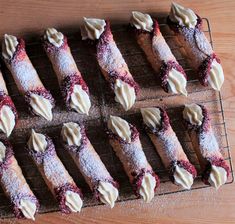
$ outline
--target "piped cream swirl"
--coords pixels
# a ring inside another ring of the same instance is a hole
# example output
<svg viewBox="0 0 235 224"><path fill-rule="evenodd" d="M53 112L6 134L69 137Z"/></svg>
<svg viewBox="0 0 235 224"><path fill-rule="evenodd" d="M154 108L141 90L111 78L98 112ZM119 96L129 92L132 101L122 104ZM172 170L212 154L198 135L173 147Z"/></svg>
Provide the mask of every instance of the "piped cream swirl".
<svg viewBox="0 0 235 224"><path fill-rule="evenodd" d="M131 130L129 124L123 119L119 117L115 116L110 116L110 118L108 122L108 127L112 132L120 137L120 138L129 143L131 142Z"/></svg>
<svg viewBox="0 0 235 224"><path fill-rule="evenodd" d="M16 50L16 48L18 44L17 38L15 36L6 34L5 33L4 38L2 44L2 55L5 59L9 60L12 59L13 56Z"/></svg>
<svg viewBox="0 0 235 224"><path fill-rule="evenodd" d="M202 113L202 109L199 105L195 104L186 104L184 109L183 112L183 118L189 122L193 125L199 125L199 127L202 123L204 117Z"/></svg>
<svg viewBox="0 0 235 224"><path fill-rule="evenodd" d="M6 151L6 147L0 140L0 162L3 162L4 158L5 160Z"/></svg>
<svg viewBox="0 0 235 224"><path fill-rule="evenodd" d="M172 68L169 72L168 79L167 78L168 84L169 92L176 94L182 94L186 96L187 96L187 91L186 89L187 81L183 74L176 70L177 69Z"/></svg>
<svg viewBox="0 0 235 224"><path fill-rule="evenodd" d="M104 31L106 24L105 20L101 19L93 18L88 18L84 17L84 23L82 27L81 28L81 32L82 38L83 40L88 39L94 40L99 39L99 38Z"/></svg>
<svg viewBox="0 0 235 224"><path fill-rule="evenodd" d="M61 32L59 32L54 28L47 28L47 30L45 32L44 39L47 40L52 44L57 47L58 47L62 46L63 42L64 36Z"/></svg>
<svg viewBox="0 0 235 224"><path fill-rule="evenodd" d="M142 181L139 191L140 194L145 202L149 203L153 198L154 196L154 190L156 185L156 181L155 177L153 177L150 173L146 173L143 178Z"/></svg>
<svg viewBox="0 0 235 224"><path fill-rule="evenodd" d="M30 97L30 106L31 106L34 113L44 118L49 121L51 121L53 117L52 113L52 109L53 107L50 101L47 99L43 97L36 94L31 94Z"/></svg>
<svg viewBox="0 0 235 224"><path fill-rule="evenodd" d="M115 98L116 102L119 102L123 107L126 111L130 109L133 105L135 102L136 97L135 90L133 87L128 84L124 82L119 79L116 79L114 87Z"/></svg>
<svg viewBox="0 0 235 224"><path fill-rule="evenodd" d="M90 99L86 91L83 90L81 85L74 85L73 91L70 98L70 104L71 108L72 108L79 113L83 114L87 114L88 115L91 104Z"/></svg>
<svg viewBox="0 0 235 224"><path fill-rule="evenodd" d="M133 11L132 14L131 20L130 21L131 25L132 25L137 29L144 30L150 32L153 30L153 21L150 15L149 14L145 14L137 11Z"/></svg>
<svg viewBox="0 0 235 224"><path fill-rule="evenodd" d="M20 201L19 208L23 214L25 218L35 220L35 216L34 218L36 211L37 208L35 203L27 199L21 199Z"/></svg>
<svg viewBox="0 0 235 224"><path fill-rule="evenodd" d="M28 140L28 145L29 149L33 150L37 152L43 152L45 151L47 147L47 143L46 138L43 134L37 133L32 129L31 135L29 141Z"/></svg>
<svg viewBox="0 0 235 224"><path fill-rule="evenodd" d="M106 204L110 205L111 208L113 208L117 199L119 194L117 188L112 185L113 184L106 182L102 182L102 180L99 184L98 189L100 201Z"/></svg>
<svg viewBox="0 0 235 224"><path fill-rule="evenodd" d="M197 23L197 17L195 13L190 9L189 8L185 8L182 6L178 4L174 3L173 2L171 6L171 10L169 16L169 17L171 21L177 23L182 26L185 26L189 28L195 28L195 27Z"/></svg>
<svg viewBox="0 0 235 224"><path fill-rule="evenodd" d="M2 107L0 113L0 130L4 132L7 136L8 137L9 137L11 133L15 126L15 116L12 110L9 106L5 105L3 106Z"/></svg>
<svg viewBox="0 0 235 224"><path fill-rule="evenodd" d="M150 128L151 128L155 129L153 128L160 127L161 125L161 113L159 108L141 108L141 112L143 119L143 120L145 124L146 125Z"/></svg>
<svg viewBox="0 0 235 224"><path fill-rule="evenodd" d="M185 189L190 189L193 183L193 175L183 168L178 166L179 165L176 165L174 175L173 173L174 180L176 184L181 186Z"/></svg>
<svg viewBox="0 0 235 224"><path fill-rule="evenodd" d="M224 80L224 74L223 69L220 63L219 63L214 59L212 62L210 72L209 70L208 82L209 86L210 86L214 89L218 91L220 91L221 88L223 84Z"/></svg>
<svg viewBox="0 0 235 224"><path fill-rule="evenodd" d="M63 139L69 146L73 145L80 146L81 144L81 138L82 138L80 126L77 123L71 122L67 123L64 123L62 129L61 134Z"/></svg>
<svg viewBox="0 0 235 224"><path fill-rule="evenodd" d="M65 196L65 205L73 212L80 212L83 204L83 202L79 194L75 192L71 191L66 191Z"/></svg>
<svg viewBox="0 0 235 224"><path fill-rule="evenodd" d="M211 185L212 186L216 188L217 189L222 185L226 183L227 179L227 173L225 169L224 168L213 165L212 164L211 170L208 181Z"/></svg>

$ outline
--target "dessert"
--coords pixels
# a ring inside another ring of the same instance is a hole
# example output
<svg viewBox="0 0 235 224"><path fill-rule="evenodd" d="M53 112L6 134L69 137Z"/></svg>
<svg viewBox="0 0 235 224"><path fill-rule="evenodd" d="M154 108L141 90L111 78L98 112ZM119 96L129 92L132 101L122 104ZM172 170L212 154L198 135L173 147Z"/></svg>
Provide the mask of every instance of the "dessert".
<svg viewBox="0 0 235 224"><path fill-rule="evenodd" d="M92 191L97 199L113 208L118 197L118 186L117 182L115 182L111 176L90 142L86 135L84 126L73 122L69 122L64 124L62 128L61 134L64 142L65 147L69 152L86 181Z"/></svg>
<svg viewBox="0 0 235 224"><path fill-rule="evenodd" d="M198 78L200 82L203 86L209 86L216 90L220 90L222 85L224 81L224 75L222 67L219 59L213 50L211 45L202 30L202 19L190 9L184 7L175 3L172 3L171 10L167 20L169 26L175 33L178 41L184 48L190 66L194 68L198 74Z"/></svg>
<svg viewBox="0 0 235 224"><path fill-rule="evenodd" d="M31 190L24 177L16 159L11 145L8 141L4 140L0 140L0 177L1 185L5 193L9 198L12 204L14 213L17 218L25 218L35 220L35 215L37 212L39 207L39 203L37 199Z"/></svg>
<svg viewBox="0 0 235 224"><path fill-rule="evenodd" d="M59 158L56 153L54 144L51 139L47 136L36 132L33 129L30 138L27 144L27 149L32 157L34 161L45 181L48 187L57 200L58 201L61 212L66 213L76 212L80 212L83 202L81 198L81 190L77 186L72 178L69 174Z"/></svg>
<svg viewBox="0 0 235 224"><path fill-rule="evenodd" d="M161 85L164 91L175 94L182 94L187 96L186 86L187 82L187 78L185 73L182 67L180 66L175 57L172 53L161 32L159 28L159 25L156 19L152 19L150 15L141 13L133 10L132 15L130 22L131 26L134 28L136 36L137 41L139 45L142 49L146 55L148 60L157 74L160 78Z"/></svg>
<svg viewBox="0 0 235 224"><path fill-rule="evenodd" d="M67 37L60 32L53 28L48 28L45 32L43 38L43 45L48 57L53 65L53 68L57 76L58 80L64 100L66 104L67 108L72 109L79 113L88 115L91 104L89 96L89 91L87 86L81 75L80 71L79 71L72 55L67 41Z"/></svg>
<svg viewBox="0 0 235 224"><path fill-rule="evenodd" d="M139 87L133 78L123 57L115 42L111 31L109 22L101 19L89 18L84 18L84 23L81 29L82 39L84 40L88 39L94 41L96 44L97 61L105 78L109 83L115 95L115 101L121 104L123 108L127 111L132 107L135 102Z"/></svg>
<svg viewBox="0 0 235 224"><path fill-rule="evenodd" d="M194 148L196 152L201 168L203 171L202 175L202 179L205 184L209 184L217 189L222 185L225 184L229 175L229 168L224 159L221 153L221 150L219 146L218 142L212 129L208 112L205 106L200 105L196 104L190 104L185 106L183 113L183 117L185 121L186 126Z"/></svg>
<svg viewBox="0 0 235 224"><path fill-rule="evenodd" d="M8 90L7 90L6 86L1 70L0 71L0 130L4 133L5 133L7 137L9 137L16 124L18 116L15 106L11 98L8 94Z"/></svg>
<svg viewBox="0 0 235 224"><path fill-rule="evenodd" d="M150 202L154 196L154 193L160 182L158 177L153 171L151 166L148 162L144 153L142 147L139 137L139 133L135 127L123 119L119 117L114 116L110 116L108 123L108 129L107 133L109 137L109 141L115 152L118 157L122 163L125 171L133 187L134 192L138 197L142 197L145 202Z"/></svg>
<svg viewBox="0 0 235 224"><path fill-rule="evenodd" d="M52 109L54 106L54 100L52 96L49 91L47 91L42 83L25 50L25 44L23 39L17 38L14 36L5 34L2 44L2 55L5 62L8 68L11 72L18 88L21 94L24 95L26 101L30 108L31 112L46 119L46 120L51 121L52 119Z"/></svg>
<svg viewBox="0 0 235 224"><path fill-rule="evenodd" d="M169 171L169 176L172 182L186 189L190 189L197 174L195 167L190 163L177 137L170 124L169 118L165 110L159 107L155 107L151 108L142 108L141 112L143 119L145 128L159 155L164 165Z"/></svg>

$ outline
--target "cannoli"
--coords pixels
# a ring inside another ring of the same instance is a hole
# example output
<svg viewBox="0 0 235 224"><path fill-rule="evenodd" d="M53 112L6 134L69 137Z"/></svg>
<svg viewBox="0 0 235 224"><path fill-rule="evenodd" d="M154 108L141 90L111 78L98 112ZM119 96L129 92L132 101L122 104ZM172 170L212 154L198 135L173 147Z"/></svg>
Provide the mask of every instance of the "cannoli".
<svg viewBox="0 0 235 224"><path fill-rule="evenodd" d="M176 184L186 189L190 189L197 174L195 167L190 163L177 137L170 124L169 118L165 110L156 106L155 108L142 108L141 111L144 123L144 126L160 157L164 165L169 171L169 176L171 181Z"/></svg>
<svg viewBox="0 0 235 224"><path fill-rule="evenodd" d="M115 95L115 100L122 105L123 108L127 111L132 107L135 102L136 98L139 88L137 84L134 80L122 55L115 42L111 31L109 22L101 19L88 18L84 18L84 23L81 29L82 39L84 40L88 39L96 41L96 47L97 59L102 72L105 78L109 83Z"/></svg>
<svg viewBox="0 0 235 224"><path fill-rule="evenodd" d="M153 171L151 166L148 162L144 153L139 137L139 133L135 126L132 125L123 119L119 117L114 116L110 116L108 123L108 129L107 133L109 137L109 141L114 150L122 163L125 171L133 187L134 192L138 197L142 197L146 202L150 202L154 196L155 191L159 185L160 182L158 177Z"/></svg>
<svg viewBox="0 0 235 224"><path fill-rule="evenodd" d="M130 23L133 28L134 28L136 36L137 41L139 45L142 49L146 55L148 60L157 74L160 78L161 85L164 90L165 91L170 93L187 95L186 86L187 82L187 78L185 73L182 67L180 66L175 57L172 53L161 32L157 20L152 19L150 15L141 13L141 12L134 11L131 18Z"/></svg>
<svg viewBox="0 0 235 224"><path fill-rule="evenodd" d="M0 140L0 175L1 185L6 195L9 197L12 204L14 213L17 218L21 218L26 217L24 218L35 220L35 215L37 212L39 207L39 203L37 199L31 190L24 177L21 170L15 157L12 147L9 142L4 140Z"/></svg>
<svg viewBox="0 0 235 224"><path fill-rule="evenodd" d="M0 130L4 133L5 133L7 137L9 137L16 124L18 116L15 106L11 98L8 94L8 90L7 90L6 86L1 70L0 71Z"/></svg>
<svg viewBox="0 0 235 224"><path fill-rule="evenodd" d="M88 88L79 71L72 55L67 41L67 37L60 32L53 28L48 28L45 32L43 39L43 45L46 52L52 64L58 80L64 100L66 104L67 108L72 109L79 113L84 114L88 114L91 104L89 96L89 92Z"/></svg>
<svg viewBox="0 0 235 224"><path fill-rule="evenodd" d="M11 72L18 88L20 92L25 98L25 100L29 106L31 112L46 119L47 120L52 121L52 109L54 106L54 100L50 92L46 90L42 83L25 50L25 44L23 39L17 38L14 36L5 34L4 39L2 45L2 55L5 62L8 68Z"/></svg>
<svg viewBox="0 0 235 224"><path fill-rule="evenodd" d="M58 201L61 212L66 213L76 212L80 212L83 202L81 198L82 196L81 191L76 185L74 181L65 168L61 161L58 157L56 153L54 145L51 139L47 136L36 132L33 129L30 138L27 145L27 148L45 181L48 187L57 200Z"/></svg>
<svg viewBox="0 0 235 224"><path fill-rule="evenodd" d="M194 148L198 158L202 171L202 179L206 185L208 184L218 189L221 185L225 184L229 175L229 168L224 159L221 153L221 150L218 143L211 126L209 115L207 110L204 106L196 104L185 105L183 113L183 117L185 121L186 126Z"/></svg>
<svg viewBox="0 0 235 224"><path fill-rule="evenodd" d="M71 122L64 124L62 128L61 134L64 142L65 147L69 152L86 181L90 188L94 193L95 197L102 202L109 205L113 208L118 197L118 186L117 182L115 182L111 176L90 142L86 135L84 126Z"/></svg>
<svg viewBox="0 0 235 224"><path fill-rule="evenodd" d="M208 85L214 89L219 91L224 81L224 75L222 67L219 59L213 50L211 45L202 30L202 19L191 10L175 3L172 3L171 10L167 20L169 27L175 32L178 42L182 45L184 49L190 65L198 74L198 78L200 82L203 86L208 86Z"/></svg>

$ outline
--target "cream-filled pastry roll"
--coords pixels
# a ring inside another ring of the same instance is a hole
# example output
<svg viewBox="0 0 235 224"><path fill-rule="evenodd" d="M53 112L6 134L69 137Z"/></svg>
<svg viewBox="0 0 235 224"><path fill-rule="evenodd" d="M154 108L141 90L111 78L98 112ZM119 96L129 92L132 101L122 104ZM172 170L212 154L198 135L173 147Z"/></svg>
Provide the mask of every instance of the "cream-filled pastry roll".
<svg viewBox="0 0 235 224"><path fill-rule="evenodd" d="M159 179L148 162L143 150L139 137L139 133L135 126L132 125L123 119L119 117L114 116L110 116L110 118L108 121L108 131L109 141L115 152L118 157L122 163L125 171L133 187L134 192L138 197L142 197L145 202L149 202L153 199L155 190L156 190L160 183Z"/></svg>
<svg viewBox="0 0 235 224"><path fill-rule="evenodd" d="M65 148L69 152L87 183L97 199L113 208L117 199L119 194L118 191L118 186L117 182L113 180L111 176L87 137L84 126L71 122L70 122L63 125L61 133Z"/></svg>
<svg viewBox="0 0 235 224"><path fill-rule="evenodd" d="M121 104L123 108L127 111L134 105L139 88L137 83L134 80L124 59L114 40L110 27L110 22L102 19L90 18L84 18L83 25L81 28L82 39L85 40L87 39L92 40L96 43L97 60L99 64L101 70L105 78L109 83L115 95L115 101Z"/></svg>
<svg viewBox="0 0 235 224"><path fill-rule="evenodd" d="M162 88L167 92L175 94L182 94L187 96L187 92L186 88L187 82L187 78L185 73L182 67L180 66L175 57L172 53L161 32L159 28L159 25L156 19L154 19L148 14L141 13L133 10L132 15L130 22L131 26L134 28L137 41L139 45L145 53L148 60L155 71L159 77Z"/></svg>
<svg viewBox="0 0 235 224"><path fill-rule="evenodd" d="M185 189L190 189L197 174L195 167L190 163L177 137L170 124L169 118L165 110L159 107L153 107L151 108L142 108L141 111L145 128L159 155L164 165L169 171L169 176L171 180L174 184L178 185Z"/></svg>
<svg viewBox="0 0 235 224"><path fill-rule="evenodd" d="M19 91L25 98L25 100L29 106L31 112L46 119L46 120L51 121L53 117L52 113L52 109L54 106L54 100L50 92L46 90L39 77L28 56L25 49L25 44L23 39L10 35L5 34L3 39L2 46L2 55L5 63L12 74Z"/></svg>
<svg viewBox="0 0 235 224"><path fill-rule="evenodd" d="M78 212L81 210L83 203L81 191L76 184L66 169L57 155L56 150L55 152L55 147L51 139L46 135L40 133L36 133L33 129L31 135L27 144L27 149L32 157L41 174L45 181L48 187L57 200L58 201L61 212L65 213Z"/></svg>
<svg viewBox="0 0 235 224"><path fill-rule="evenodd" d="M14 213L17 218L25 218L35 220L35 216L37 212L39 207L39 203L37 199L31 190L24 177L21 168L20 168L16 159L11 145L8 141L4 140L0 140L0 177L1 185L5 193L10 200L12 204Z"/></svg>
<svg viewBox="0 0 235 224"><path fill-rule="evenodd" d="M190 104L185 106L183 113L183 117L185 121L187 129L189 133L191 140L199 161L202 171L202 179L205 184L209 184L217 189L222 185L225 184L229 175L229 168L224 159L221 153L221 150L212 128L208 112L205 106L200 105L196 104Z"/></svg>
<svg viewBox="0 0 235 224"><path fill-rule="evenodd" d="M67 37L65 35L53 28L49 28L44 32L43 41L43 45L48 57L53 65L53 68L57 76L58 81L61 89L62 95L66 104L67 108L72 109L81 114L86 114L88 115L91 104L88 87L83 79L82 75L78 69L70 50L70 48L67 41Z"/></svg>
<svg viewBox="0 0 235 224"><path fill-rule="evenodd" d="M212 48L212 47L204 33L202 29L202 19L190 9L184 7L176 3L172 3L171 10L167 20L170 28L175 32L178 42L182 45L184 49L189 63L191 67L195 69L198 74L198 78L202 85L211 87L214 89L219 91L224 81L224 75L220 60L215 53Z"/></svg>
<svg viewBox="0 0 235 224"><path fill-rule="evenodd" d="M0 130L4 133L5 133L7 137L9 137L13 130L17 122L18 116L15 106L11 98L8 94L8 92L2 73L0 69Z"/></svg>

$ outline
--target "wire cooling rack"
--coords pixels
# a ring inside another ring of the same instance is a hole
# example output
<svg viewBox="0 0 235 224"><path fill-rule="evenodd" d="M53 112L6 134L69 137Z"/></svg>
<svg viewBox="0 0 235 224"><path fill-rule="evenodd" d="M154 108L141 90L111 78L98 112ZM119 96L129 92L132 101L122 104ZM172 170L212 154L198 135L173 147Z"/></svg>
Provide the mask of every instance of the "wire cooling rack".
<svg viewBox="0 0 235 224"><path fill-rule="evenodd" d="M188 97L178 96L165 93L160 87L158 78L147 61L145 56L136 42L132 31L125 25L112 26L114 37L136 81L140 84L141 92L134 107L129 112L124 112L119 105L115 103L113 94L101 74L95 58L95 46L89 46L82 42L79 33L70 34L68 38L72 53L81 72L90 89L92 104L89 117L72 112L66 111L62 99L54 72L38 40L31 40L26 42L27 50L28 54L42 81L55 98L57 103L54 112L54 118L52 122L48 122L38 117L33 116L28 113L22 96L20 96L15 84L8 70L3 66L3 71L9 92L13 100L20 115L18 125L10 138L14 148L15 155L30 186L41 203L40 214L59 210L57 204L47 187L35 165L24 148L32 128L39 132L45 133L52 137L58 154L63 163L79 187L83 190L84 198L84 206L94 206L100 204L93 197L88 187L72 160L68 153L64 150L60 141L60 132L62 124L69 121L80 122L84 122L87 130L87 134L91 142L113 177L120 183L120 201L132 200L136 199L132 192L131 186L124 172L121 164L115 155L108 142L107 137L104 131L109 114L121 116L136 126L140 133L140 137L146 157L154 169L161 179L161 185L157 192L156 197L165 194L171 194L184 191L179 187L172 184L168 177L168 172L163 166L160 159L147 135L143 129L141 116L139 110L142 107L153 106L160 106L165 107L170 117L172 126L176 133L186 153L190 160L196 167L200 173L199 165L189 137L185 129L182 124L182 112L184 103L200 103L204 105L209 109L212 125L220 144L225 158L230 168L230 175L226 184L232 183L234 179L232 164L225 120L221 93L215 91L208 87L202 87L197 80L196 75L187 64L185 59L183 47L178 45L173 34L165 23L165 19L159 19L160 28L166 40L177 59L184 69L188 76ZM2 190L0 190L0 218L13 217L9 201L5 196ZM211 31L208 19L203 18L204 26L203 30L213 46ZM200 182L200 174L196 179L194 184L191 190L200 189L210 187Z"/></svg>

